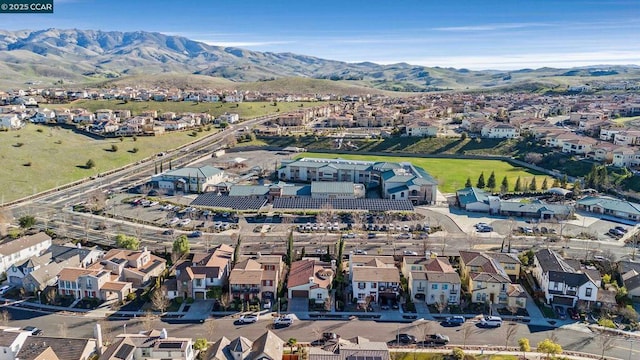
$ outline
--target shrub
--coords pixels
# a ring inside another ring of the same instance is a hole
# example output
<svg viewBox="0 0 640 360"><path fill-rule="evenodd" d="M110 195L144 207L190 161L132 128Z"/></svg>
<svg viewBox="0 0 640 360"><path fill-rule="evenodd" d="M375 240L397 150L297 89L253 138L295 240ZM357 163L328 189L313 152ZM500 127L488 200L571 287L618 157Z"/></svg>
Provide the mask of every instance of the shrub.
<svg viewBox="0 0 640 360"><path fill-rule="evenodd" d="M207 349L208 348L208 344L206 339L202 338L198 338L194 343L193 348L196 350L203 351Z"/></svg>
<svg viewBox="0 0 640 360"><path fill-rule="evenodd" d="M131 150L132 153L136 153L140 150L136 147L135 147Z"/></svg>
<svg viewBox="0 0 640 360"><path fill-rule="evenodd" d="M91 169L91 168L95 167L96 164L95 163L92 159L90 159L86 162L85 166L87 169Z"/></svg>
<svg viewBox="0 0 640 360"><path fill-rule="evenodd" d="M44 130L40 128L39 127L36 131L40 133L44 132L42 131Z"/></svg>
<svg viewBox="0 0 640 360"><path fill-rule="evenodd" d="M452 354L453 359L459 360L463 360L465 357L465 355L464 351L460 348L453 348L451 356Z"/></svg>
<svg viewBox="0 0 640 360"><path fill-rule="evenodd" d="M615 324L611 319L605 318L600 318L598 321L598 325L609 328L616 328Z"/></svg>
<svg viewBox="0 0 640 360"><path fill-rule="evenodd" d="M129 301L134 301L132 300L136 299L136 293L132 293L134 292L130 293L129 293L126 298Z"/></svg>
<svg viewBox="0 0 640 360"><path fill-rule="evenodd" d="M190 297L189 296L186 300L187 305L188 304L192 304L194 301L194 299Z"/></svg>
<svg viewBox="0 0 640 360"><path fill-rule="evenodd" d="M117 145L113 144L111 147L111 151L113 152L117 152L119 148L118 147Z"/></svg>
<svg viewBox="0 0 640 360"><path fill-rule="evenodd" d="M175 299L174 297L174 302L175 300L176 304L180 305L184 302L184 298L182 297L176 297Z"/></svg>

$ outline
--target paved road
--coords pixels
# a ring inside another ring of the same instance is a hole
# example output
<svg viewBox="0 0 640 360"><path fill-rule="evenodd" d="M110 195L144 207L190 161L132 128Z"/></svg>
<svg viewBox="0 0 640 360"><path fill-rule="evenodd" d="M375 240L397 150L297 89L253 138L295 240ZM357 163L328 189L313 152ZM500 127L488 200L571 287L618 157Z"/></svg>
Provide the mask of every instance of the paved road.
<svg viewBox="0 0 640 360"><path fill-rule="evenodd" d="M455 328L444 328L435 322L426 322L428 328L424 331L417 325L422 320L412 324L404 324L354 320L348 321L297 321L289 328L273 330L271 326L271 318L264 316L257 324L241 325L234 325L232 318L211 319L207 321L214 323L213 341L223 336L231 338L241 335L254 340L267 329L271 329L285 341L292 337L300 341L314 341L323 332L335 332L346 338L361 336L377 341L388 341L393 339L396 333L407 333L419 336L425 333L441 333L450 336L452 344L464 344L464 332L461 327ZM505 323L501 329L480 329L471 324L472 331L465 342L470 345L504 344L507 329L514 326L517 330L510 342L510 346L516 346L518 338L527 337L533 345L545 338L556 337L564 349L600 354L600 346L596 335L586 329L579 330L563 329L550 330L549 328L531 327L523 324ZM69 337L91 337L96 320L91 318L36 313L29 311L10 309L13 320L8 324L18 326L34 325L44 330L46 335L60 335L60 324L63 324ZM151 324L155 328L166 328L171 336L184 337L208 337L210 326L198 324L169 324L155 319ZM99 321L108 337L122 333L126 327L126 332L136 332L144 329L144 322L136 319L125 321ZM609 356L627 359L629 355L630 342L620 338L613 349L608 352ZM640 358L640 344L635 344L632 359Z"/></svg>

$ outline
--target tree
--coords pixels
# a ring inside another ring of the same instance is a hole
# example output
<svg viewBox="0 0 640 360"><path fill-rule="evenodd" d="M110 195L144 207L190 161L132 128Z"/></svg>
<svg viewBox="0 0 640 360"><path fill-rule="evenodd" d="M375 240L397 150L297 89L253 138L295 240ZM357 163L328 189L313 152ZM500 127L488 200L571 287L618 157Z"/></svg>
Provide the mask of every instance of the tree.
<svg viewBox="0 0 640 360"><path fill-rule="evenodd" d="M556 178L554 178L554 180L552 184L552 187L555 188L559 187L560 185L560 183L558 179Z"/></svg>
<svg viewBox="0 0 640 360"><path fill-rule="evenodd" d="M569 182L568 177L565 173L560 181L560 184L562 188L566 188L566 187L568 183Z"/></svg>
<svg viewBox="0 0 640 360"><path fill-rule="evenodd" d="M502 181L501 184L501 193L505 193L509 191L509 185L508 180L506 176L504 176Z"/></svg>
<svg viewBox="0 0 640 360"><path fill-rule="evenodd" d="M91 169L97 165L95 163L94 160L90 159L86 162L85 167L87 169Z"/></svg>
<svg viewBox="0 0 640 360"><path fill-rule="evenodd" d="M99 212L103 210L106 206L107 197L104 191L96 190L89 193L85 204L87 209L92 212Z"/></svg>
<svg viewBox="0 0 640 360"><path fill-rule="evenodd" d="M291 266L292 261L293 263L294 249L293 229L291 229L288 236L287 245L286 260L286 264L287 266Z"/></svg>
<svg viewBox="0 0 640 360"><path fill-rule="evenodd" d="M117 247L126 249L131 250L139 250L140 240L133 236L129 236L122 234L118 234L115 239L116 241L116 245Z"/></svg>
<svg viewBox="0 0 640 360"><path fill-rule="evenodd" d="M617 340L613 337L602 334L598 337L598 344L600 345L601 353L601 358L604 359L604 354L615 347L615 340Z"/></svg>
<svg viewBox="0 0 640 360"><path fill-rule="evenodd" d="M204 338L199 338L194 342L193 347L194 349L202 352L206 351L208 347L208 343L206 339Z"/></svg>
<svg viewBox="0 0 640 360"><path fill-rule="evenodd" d="M532 351L531 350L530 343L528 338L521 338L518 340L519 350L523 352L523 354L525 357L526 359L526 352Z"/></svg>
<svg viewBox="0 0 640 360"><path fill-rule="evenodd" d="M545 339L543 340L537 344L537 351L546 354L548 360L550 357L550 355L556 355L562 353L562 348L559 344L555 342L550 339Z"/></svg>
<svg viewBox="0 0 640 360"><path fill-rule="evenodd" d="M484 172L482 172L478 179L477 183L477 187L481 189L485 188L486 184L485 185Z"/></svg>
<svg viewBox="0 0 640 360"><path fill-rule="evenodd" d="M113 144L111 147L111 152L117 152L119 148L118 147L117 145Z"/></svg>
<svg viewBox="0 0 640 360"><path fill-rule="evenodd" d="M541 189L543 190L547 190L548 188L548 184L546 176L543 181Z"/></svg>
<svg viewBox="0 0 640 360"><path fill-rule="evenodd" d="M154 309L163 313L164 313L169 306L170 301L166 295L166 288L160 287L154 290L151 295L150 301Z"/></svg>
<svg viewBox="0 0 640 360"><path fill-rule="evenodd" d="M173 252L178 254L182 256L190 251L190 246L189 241L186 235L181 235L177 237L173 243L173 247L172 248Z"/></svg>
<svg viewBox="0 0 640 360"><path fill-rule="evenodd" d="M297 339L295 338L290 338L287 340L287 344L290 348L290 353L293 353L293 347L296 346L297 342Z"/></svg>
<svg viewBox="0 0 640 360"><path fill-rule="evenodd" d="M496 187L496 182L495 175L494 171L492 171L489 178L487 182L487 187L493 191Z"/></svg>
<svg viewBox="0 0 640 360"><path fill-rule="evenodd" d="M467 188L472 187L472 183L470 177L468 177L466 181L465 186Z"/></svg>
<svg viewBox="0 0 640 360"><path fill-rule="evenodd" d="M463 360L465 357L464 349L463 351L462 349L457 347L452 350L452 354L451 355L453 359L458 360Z"/></svg>
<svg viewBox="0 0 640 360"><path fill-rule="evenodd" d="M26 215L19 218L18 222L21 228L26 229L32 228L36 223L36 220L34 216L28 215Z"/></svg>
<svg viewBox="0 0 640 360"><path fill-rule="evenodd" d="M518 331L518 327L516 326L509 326L505 327L505 347L506 349L509 345L510 340L515 336Z"/></svg>
<svg viewBox="0 0 640 360"><path fill-rule="evenodd" d="M522 190L521 180L520 176L519 176L516 181L514 188L514 192L521 192Z"/></svg>
<svg viewBox="0 0 640 360"><path fill-rule="evenodd" d="M530 184L529 185L529 190L532 191L536 191L537 189L537 180L535 176L534 176Z"/></svg>
<svg viewBox="0 0 640 360"><path fill-rule="evenodd" d="M527 153L524 158L525 162L533 164L539 164L543 159L543 155L539 153Z"/></svg>
<svg viewBox="0 0 640 360"><path fill-rule="evenodd" d="M582 187L581 186L580 181L576 180L573 185L573 187L572 191L575 197L580 195L582 191Z"/></svg>
<svg viewBox="0 0 640 360"><path fill-rule="evenodd" d="M241 247L241 238L239 234L237 234L236 245L234 249L233 257L232 262L234 266L238 263L240 255Z"/></svg>
<svg viewBox="0 0 640 360"><path fill-rule="evenodd" d="M237 144L237 139L234 134L230 134L226 139L225 141L228 148L234 148Z"/></svg>
<svg viewBox="0 0 640 360"><path fill-rule="evenodd" d="M1 321L2 325L7 326L9 322L10 322L12 318L10 313L6 310L4 310L0 312L0 323Z"/></svg>

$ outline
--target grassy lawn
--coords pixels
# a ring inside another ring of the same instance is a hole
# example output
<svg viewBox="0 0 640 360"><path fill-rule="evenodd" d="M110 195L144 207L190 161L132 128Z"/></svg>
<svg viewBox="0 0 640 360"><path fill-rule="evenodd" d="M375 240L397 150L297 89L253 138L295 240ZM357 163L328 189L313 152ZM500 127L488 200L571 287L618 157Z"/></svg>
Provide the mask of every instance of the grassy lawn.
<svg viewBox="0 0 640 360"><path fill-rule="evenodd" d="M535 174L538 188L541 187L545 175L532 172L525 168L515 167L504 161L496 160L452 159L416 158L387 156L366 156L360 155L338 154L304 153L297 157L340 158L358 160L383 161L396 162L410 162L425 169L430 174L439 181L439 190L444 193L452 193L459 189L464 187L467 178L470 177L473 185L475 185L481 173L484 171L485 183L493 170L495 172L496 182L498 190L504 176L507 176L510 189L513 189L517 178L521 176L521 184L530 183ZM549 177L547 186L551 187L553 180Z"/></svg>
<svg viewBox="0 0 640 360"><path fill-rule="evenodd" d="M297 109L318 106L324 104L323 102L279 102L274 106L272 102L217 103L174 102L157 102L153 101L135 102L132 101L125 103L119 100L78 100L68 104L48 104L43 106L51 109L68 108L83 108L89 111L94 112L99 109L106 109L119 110L126 109L130 110L134 116L142 112L152 110L156 110L160 112L173 112L180 113L185 112L204 113L208 113L214 116L218 116L227 112L239 114L240 118L251 118L277 112L289 112Z"/></svg>
<svg viewBox="0 0 640 360"><path fill-rule="evenodd" d="M614 122L620 124L624 124L635 121L640 121L640 116L635 116L637 117L622 117L613 119Z"/></svg>
<svg viewBox="0 0 640 360"><path fill-rule="evenodd" d="M133 162L160 152L169 150L202 137L214 131L198 133L197 137L190 136L190 132L172 133L157 137L138 137L136 142L131 138L125 138L122 142L118 139L95 140L67 129L30 124L18 131L0 132L0 157L2 161L2 176L0 176L0 201L6 202L26 196ZM82 167L91 158L97 165L92 169L86 169ZM119 149L115 152L110 151L113 144ZM139 148L137 154L130 151L135 147ZM31 162L31 166L24 165ZM18 143L24 144L18 147Z"/></svg>

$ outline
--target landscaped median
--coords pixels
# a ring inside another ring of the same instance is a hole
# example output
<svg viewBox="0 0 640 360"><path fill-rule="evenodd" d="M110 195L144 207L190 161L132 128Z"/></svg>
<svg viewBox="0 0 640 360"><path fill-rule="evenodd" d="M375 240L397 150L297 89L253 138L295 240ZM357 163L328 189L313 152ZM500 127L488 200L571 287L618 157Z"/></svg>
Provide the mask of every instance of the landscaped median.
<svg viewBox="0 0 640 360"><path fill-rule="evenodd" d="M390 359L395 360L443 360L450 356L454 359L461 359L492 360L545 359L548 357L547 353L532 351L522 353L517 347L489 346L470 346L448 345L441 347L434 348L396 347L390 348ZM603 359L600 355L571 351L563 351L561 354L553 355L552 359L589 360L595 359L616 360L623 360L618 358L605 356ZM459 357L461 353L463 357Z"/></svg>

